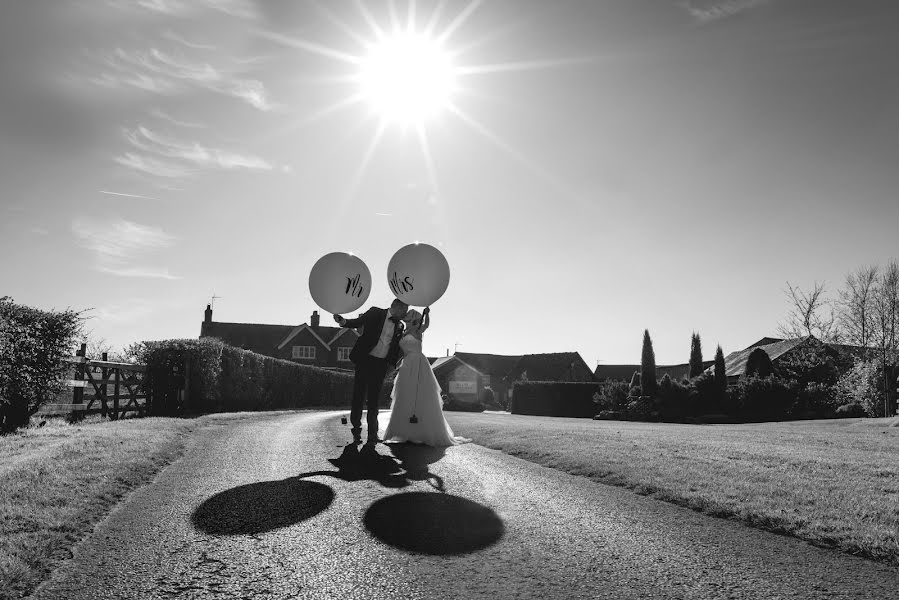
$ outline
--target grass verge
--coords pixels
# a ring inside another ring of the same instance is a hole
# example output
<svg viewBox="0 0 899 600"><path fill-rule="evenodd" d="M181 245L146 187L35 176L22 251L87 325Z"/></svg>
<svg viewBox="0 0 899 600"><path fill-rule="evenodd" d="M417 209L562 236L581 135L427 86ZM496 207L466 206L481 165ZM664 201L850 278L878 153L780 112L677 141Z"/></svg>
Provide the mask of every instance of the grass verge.
<svg viewBox="0 0 899 600"><path fill-rule="evenodd" d="M472 438L474 442L549 467L618 486L715 516L735 519L766 530L792 535L820 546L829 547L899 566L899 428L886 419L857 419L713 426L603 421L496 414L445 413L457 434Z"/></svg>
<svg viewBox="0 0 899 600"><path fill-rule="evenodd" d="M45 426L29 428L12 435L0 437L0 599L24 597L62 561L71 557L71 548L89 532L125 494L152 479L161 468L176 459L182 451L184 435L194 427L189 420L146 418L106 422L84 422L70 426L60 419L49 420Z"/></svg>

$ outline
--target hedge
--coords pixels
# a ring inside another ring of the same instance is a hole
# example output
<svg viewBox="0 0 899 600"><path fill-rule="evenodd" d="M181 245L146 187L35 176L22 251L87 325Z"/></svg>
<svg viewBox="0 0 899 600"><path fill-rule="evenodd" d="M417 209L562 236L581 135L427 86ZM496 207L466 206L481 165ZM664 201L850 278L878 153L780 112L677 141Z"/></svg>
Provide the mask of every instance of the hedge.
<svg viewBox="0 0 899 600"><path fill-rule="evenodd" d="M544 416L592 418L598 410L593 396L602 390L604 384L597 382L555 382L519 381L514 384L510 412L514 414Z"/></svg>
<svg viewBox="0 0 899 600"><path fill-rule="evenodd" d="M14 303L10 297L0 297L0 433L9 433L28 424L32 415L45 403L50 401L64 389L65 376L71 368L66 359L71 356L72 348L81 333L83 322L82 314L71 310L61 311L46 311Z"/></svg>
<svg viewBox="0 0 899 600"><path fill-rule="evenodd" d="M226 345L216 338L203 338L198 340L173 340L142 342L136 352L137 358L147 366L150 373L158 369L169 371L176 366L188 363L189 398L185 410L192 412L209 412L266 410L325 406L348 407L352 399L353 375L274 358Z"/></svg>

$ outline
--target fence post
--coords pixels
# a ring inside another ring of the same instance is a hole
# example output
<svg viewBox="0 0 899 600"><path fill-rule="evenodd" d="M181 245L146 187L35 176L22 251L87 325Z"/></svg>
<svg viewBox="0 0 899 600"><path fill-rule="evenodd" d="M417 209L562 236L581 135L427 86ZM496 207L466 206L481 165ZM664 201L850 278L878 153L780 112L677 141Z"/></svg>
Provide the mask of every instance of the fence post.
<svg viewBox="0 0 899 600"><path fill-rule="evenodd" d="M118 420L121 415L119 414L120 404L120 392L121 370L120 368L114 368L114 386L113 409L113 419Z"/></svg>
<svg viewBox="0 0 899 600"><path fill-rule="evenodd" d="M80 357L81 360L75 364L75 371L74 380L79 381L83 381L84 379L85 365L86 343L82 343L79 350L76 351L76 357ZM83 387L75 387L73 390L73 404L83 404Z"/></svg>
<svg viewBox="0 0 899 600"><path fill-rule="evenodd" d="M105 365L101 369L101 378L104 383L102 385L103 394L100 398L101 404L101 415L106 418L108 410L107 399L107 387L105 382L109 376L108 369ZM103 352L100 359L104 362L108 360L108 352Z"/></svg>

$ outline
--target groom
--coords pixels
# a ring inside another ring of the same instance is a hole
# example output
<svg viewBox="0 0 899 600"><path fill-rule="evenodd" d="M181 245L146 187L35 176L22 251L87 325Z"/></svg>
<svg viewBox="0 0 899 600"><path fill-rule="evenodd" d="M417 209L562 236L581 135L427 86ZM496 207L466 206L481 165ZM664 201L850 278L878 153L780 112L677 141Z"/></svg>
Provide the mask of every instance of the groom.
<svg viewBox="0 0 899 600"><path fill-rule="evenodd" d="M372 446L378 442L378 401L384 378L389 368L395 367L400 357L399 341L403 332L403 324L401 318L405 316L409 306L396 298L388 310L373 307L355 319L346 319L339 315L334 315L334 319L341 327L354 328L363 327L363 333L357 340L350 354L350 359L355 365L354 387L350 418L354 443L361 443L361 416L364 401L367 396L367 410L368 444Z"/></svg>

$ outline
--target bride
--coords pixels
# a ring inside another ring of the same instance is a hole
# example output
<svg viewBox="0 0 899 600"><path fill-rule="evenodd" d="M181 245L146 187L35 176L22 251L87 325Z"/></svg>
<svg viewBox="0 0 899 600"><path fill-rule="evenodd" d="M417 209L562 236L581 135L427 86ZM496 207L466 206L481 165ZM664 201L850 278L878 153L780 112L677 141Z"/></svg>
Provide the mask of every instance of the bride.
<svg viewBox="0 0 899 600"><path fill-rule="evenodd" d="M443 416L440 388L429 362L422 352L422 337L430 322L429 309L425 308L424 315L411 308L403 318L406 323L405 333L400 341L400 348L405 353L394 382L390 418L383 437L384 441L413 442L436 446L449 446L468 442L472 440L456 436Z"/></svg>

